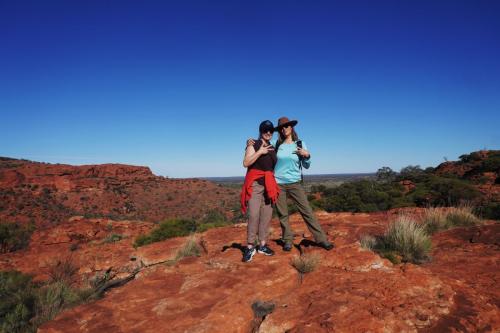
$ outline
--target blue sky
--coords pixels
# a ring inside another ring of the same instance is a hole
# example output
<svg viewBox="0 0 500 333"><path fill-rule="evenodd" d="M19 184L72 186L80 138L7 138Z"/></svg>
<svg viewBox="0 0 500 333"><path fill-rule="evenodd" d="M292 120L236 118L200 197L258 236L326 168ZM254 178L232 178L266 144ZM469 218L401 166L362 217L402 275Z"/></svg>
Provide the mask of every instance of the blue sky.
<svg viewBox="0 0 500 333"><path fill-rule="evenodd" d="M246 137L256 137L259 122L268 118L274 122L281 116L299 120L297 131L310 148L313 158L310 174L329 173L372 172L384 165L397 170L406 165L436 166L446 158L453 160L462 154L481 149L500 149L500 2L479 0L461 1L285 1L0 1L0 155L46 162L75 164L120 163L150 166L155 174L176 177L245 175L242 160Z"/></svg>

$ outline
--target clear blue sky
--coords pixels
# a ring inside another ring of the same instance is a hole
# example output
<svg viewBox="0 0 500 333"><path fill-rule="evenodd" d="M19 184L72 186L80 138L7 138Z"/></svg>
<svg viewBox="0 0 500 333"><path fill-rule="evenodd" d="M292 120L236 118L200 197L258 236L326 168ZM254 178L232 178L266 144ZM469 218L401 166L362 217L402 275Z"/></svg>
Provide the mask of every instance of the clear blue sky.
<svg viewBox="0 0 500 333"><path fill-rule="evenodd" d="M500 1L491 0L449 1L202 1L45 1L0 0L0 155L46 162L75 164L120 163L150 166L154 173L172 177L243 175L242 158L246 138L256 136L258 124L265 119L275 121L283 115L300 120L296 130L310 148L314 160L309 173L373 172L383 165L397 170L409 164L434 167L446 157L451 160L464 153L485 148L500 150Z"/></svg>

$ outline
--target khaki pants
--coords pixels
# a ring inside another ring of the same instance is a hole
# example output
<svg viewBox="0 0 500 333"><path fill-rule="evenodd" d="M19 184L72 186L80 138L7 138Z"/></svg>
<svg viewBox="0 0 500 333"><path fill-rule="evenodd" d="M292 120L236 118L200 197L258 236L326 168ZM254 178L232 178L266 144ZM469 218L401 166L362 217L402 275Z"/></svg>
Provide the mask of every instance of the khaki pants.
<svg viewBox="0 0 500 333"><path fill-rule="evenodd" d="M257 238L261 242L266 242L267 240L269 228L273 210L270 200L265 196L265 187L255 182L252 185L252 194L248 203L249 219L247 230L247 243L253 245Z"/></svg>
<svg viewBox="0 0 500 333"><path fill-rule="evenodd" d="M279 184L280 192L277 202L276 207L282 231L282 238L285 243L293 243L293 232L289 224L289 218L287 202L287 197L290 197L296 205L309 230L312 234L316 242L322 242L327 241L326 235L316 219L307 199L303 186L297 182L298 183L286 184Z"/></svg>

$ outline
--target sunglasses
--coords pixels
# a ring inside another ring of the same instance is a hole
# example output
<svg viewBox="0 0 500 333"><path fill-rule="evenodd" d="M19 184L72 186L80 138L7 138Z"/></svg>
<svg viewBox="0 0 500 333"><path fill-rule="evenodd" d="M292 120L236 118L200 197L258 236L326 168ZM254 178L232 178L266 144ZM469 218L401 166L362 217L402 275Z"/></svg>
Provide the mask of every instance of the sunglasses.
<svg viewBox="0 0 500 333"><path fill-rule="evenodd" d="M268 130L264 130L260 133L264 134L267 133L273 134L274 130L270 129L266 129Z"/></svg>

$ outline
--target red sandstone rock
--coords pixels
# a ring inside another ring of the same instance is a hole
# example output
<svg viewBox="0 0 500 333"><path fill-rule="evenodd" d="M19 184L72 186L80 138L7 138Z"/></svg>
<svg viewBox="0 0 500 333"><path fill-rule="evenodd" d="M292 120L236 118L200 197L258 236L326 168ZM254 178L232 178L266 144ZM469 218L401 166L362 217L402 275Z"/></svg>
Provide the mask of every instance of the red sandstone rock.
<svg viewBox="0 0 500 333"><path fill-rule="evenodd" d="M178 238L149 245L132 252L138 261L151 266L145 269L129 284L109 292L101 300L66 311L39 329L40 333L76 332L249 332L253 324L252 303L257 300L272 301L275 305L274 311L263 320L259 332L400 332L495 331L500 329L499 294L497 287L499 256L498 225L490 223L480 227L456 229L436 234L432 262L421 266L411 264L395 265L373 253L360 247L358 240L362 234L380 234L398 211L371 214L329 213L317 212L321 224L334 240L337 247L329 252L310 246L301 246L303 252L320 254L322 260L316 270L304 276L302 284L289 260L300 253L295 249L290 253L282 252L275 243L270 244L276 251L275 257L267 257L257 254L251 263L241 263L241 252L233 245L244 242L245 225L213 229L199 236L206 250L201 257L184 259L173 265L165 265L186 239ZM293 215L292 220L293 231L301 236L307 230L299 215ZM274 219L271 240L279 237L278 221Z"/></svg>
<svg viewBox="0 0 500 333"><path fill-rule="evenodd" d="M77 215L118 219L160 221L169 218L202 218L208 211L216 209L228 213L237 206L237 190L221 187L208 181L195 179L170 179L152 174L149 168L145 167L113 164L75 166L58 164L50 164L8 159L0 159L0 220L21 223L33 222L40 226L46 226L65 221L72 216Z"/></svg>

